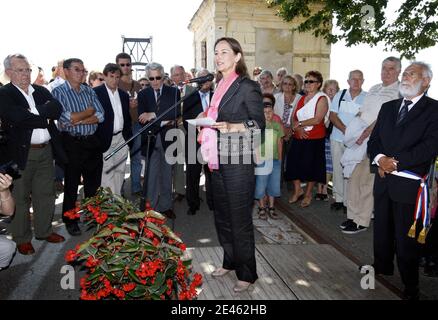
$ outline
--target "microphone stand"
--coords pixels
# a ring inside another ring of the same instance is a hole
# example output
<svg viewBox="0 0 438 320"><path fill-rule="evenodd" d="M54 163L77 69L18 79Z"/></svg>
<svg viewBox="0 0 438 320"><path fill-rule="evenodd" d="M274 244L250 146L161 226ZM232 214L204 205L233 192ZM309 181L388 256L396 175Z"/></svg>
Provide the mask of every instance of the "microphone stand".
<svg viewBox="0 0 438 320"><path fill-rule="evenodd" d="M198 86L190 94L186 95L174 104L161 114L141 128L138 132L129 139L120 145L115 148L111 153L104 157L105 162L112 157L120 150L130 142L145 131L152 127L172 111L176 110L176 107L182 103L187 99L196 93L198 93L202 86L202 84L198 82ZM146 199L147 195L147 188L149 172L149 156L150 142L152 134L152 131L148 131L146 150L145 177L143 189L143 194L140 203L140 210L143 211L145 210Z"/></svg>

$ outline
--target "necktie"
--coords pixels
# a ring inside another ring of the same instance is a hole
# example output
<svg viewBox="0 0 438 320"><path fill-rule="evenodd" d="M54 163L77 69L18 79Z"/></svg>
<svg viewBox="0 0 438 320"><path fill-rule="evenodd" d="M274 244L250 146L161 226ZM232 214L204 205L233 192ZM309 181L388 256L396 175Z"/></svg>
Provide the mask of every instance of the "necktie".
<svg viewBox="0 0 438 320"><path fill-rule="evenodd" d="M160 106L160 98L161 94L160 93L160 89L156 89L156 99L157 109L157 113L158 113Z"/></svg>
<svg viewBox="0 0 438 320"><path fill-rule="evenodd" d="M400 111L398 115L397 124L401 123L408 113L409 109L408 110L408 106L412 104L413 102L409 100L405 100L404 103L404 104Z"/></svg>
<svg viewBox="0 0 438 320"><path fill-rule="evenodd" d="M206 93L202 92L201 95L201 100L203 108L203 112L204 111L208 108L208 102L207 98L208 92Z"/></svg>

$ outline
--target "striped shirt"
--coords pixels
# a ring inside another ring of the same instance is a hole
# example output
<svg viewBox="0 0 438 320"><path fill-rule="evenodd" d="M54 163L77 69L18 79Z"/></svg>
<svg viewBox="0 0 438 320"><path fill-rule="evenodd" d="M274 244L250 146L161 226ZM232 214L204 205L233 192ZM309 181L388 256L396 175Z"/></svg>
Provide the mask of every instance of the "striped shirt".
<svg viewBox="0 0 438 320"><path fill-rule="evenodd" d="M96 111L94 115L97 117L99 123L103 122L104 118L104 111L95 92L92 88L81 84L79 93L73 89L68 81L60 85L53 90L52 95L63 105L63 111L58 122L59 131L64 131L76 136L84 136L94 134L97 128L97 124L82 124L73 126L71 122L71 113L80 112L84 112L89 106L93 107Z"/></svg>

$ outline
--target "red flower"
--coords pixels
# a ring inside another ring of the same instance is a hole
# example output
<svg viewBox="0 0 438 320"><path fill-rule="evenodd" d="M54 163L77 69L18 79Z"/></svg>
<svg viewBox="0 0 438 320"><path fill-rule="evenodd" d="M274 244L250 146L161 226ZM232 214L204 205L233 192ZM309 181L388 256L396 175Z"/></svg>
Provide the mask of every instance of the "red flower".
<svg viewBox="0 0 438 320"><path fill-rule="evenodd" d="M80 218L81 216L77 211L76 209L78 208L75 208L65 212L64 215L66 217L72 220L74 220Z"/></svg>
<svg viewBox="0 0 438 320"><path fill-rule="evenodd" d="M113 294L115 294L118 298L123 299L125 298L125 292L119 289L113 289Z"/></svg>
<svg viewBox="0 0 438 320"><path fill-rule="evenodd" d="M65 258L66 262L71 262L75 260L78 256L78 255L75 250L68 250L66 254L65 253Z"/></svg>
<svg viewBox="0 0 438 320"><path fill-rule="evenodd" d="M85 300L97 300L97 296L90 294L85 290L82 290L81 293L80 299Z"/></svg>
<svg viewBox="0 0 438 320"><path fill-rule="evenodd" d="M123 291L128 292L129 292L135 289L136 285L137 284L130 282L132 283L124 284L122 287Z"/></svg>
<svg viewBox="0 0 438 320"><path fill-rule="evenodd" d="M146 237L152 239L154 236L153 232L148 229L146 229L145 232Z"/></svg>
<svg viewBox="0 0 438 320"><path fill-rule="evenodd" d="M153 245L156 247L158 247L160 243L160 240L159 239L155 237L153 240Z"/></svg>
<svg viewBox="0 0 438 320"><path fill-rule="evenodd" d="M187 250L186 249L186 245L182 243L177 246L183 251Z"/></svg>
<svg viewBox="0 0 438 320"><path fill-rule="evenodd" d="M99 260L94 258L95 257L90 256L87 260L85 265L90 268L94 267L98 265L99 265L100 261Z"/></svg>
<svg viewBox="0 0 438 320"><path fill-rule="evenodd" d="M108 216L105 212L103 213L98 217L96 218L96 222L100 224L102 224L107 220Z"/></svg>

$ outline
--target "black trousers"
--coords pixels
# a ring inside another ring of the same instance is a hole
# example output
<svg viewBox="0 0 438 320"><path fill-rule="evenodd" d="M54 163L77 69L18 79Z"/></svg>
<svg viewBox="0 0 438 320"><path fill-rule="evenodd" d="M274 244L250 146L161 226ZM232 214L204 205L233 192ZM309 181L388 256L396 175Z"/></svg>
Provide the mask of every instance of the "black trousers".
<svg viewBox="0 0 438 320"><path fill-rule="evenodd" d="M414 292L417 290L419 282L419 268L420 246L416 239L408 237L408 233L412 225L415 207L415 204L406 204L392 201L387 192L380 195L374 195L375 206L374 233L374 265L376 274L380 273L385 274L392 274L394 267L393 262L395 253L397 259L397 263L402 281L407 291ZM422 227L421 221L417 221L416 231L417 237Z"/></svg>
<svg viewBox="0 0 438 320"><path fill-rule="evenodd" d="M219 170L212 171L212 188L215 222L219 241L224 251L223 268L235 271L239 280L253 283L257 278L256 267L255 250L254 231L252 217L252 211L254 200L255 177L254 172L254 165L250 164L228 164L226 165L220 165Z"/></svg>
<svg viewBox="0 0 438 320"><path fill-rule="evenodd" d="M74 208L77 198L78 187L80 182L81 176L83 177L84 193L85 197L91 197L95 196L97 190L101 184L101 179L103 164L102 154L99 141L97 137L93 135L80 137L73 137L64 132L62 136L63 141L63 145L68 157L68 162L65 166L64 172L65 176L64 181L64 192L63 213ZM71 220L63 216L63 222L71 222Z"/></svg>

